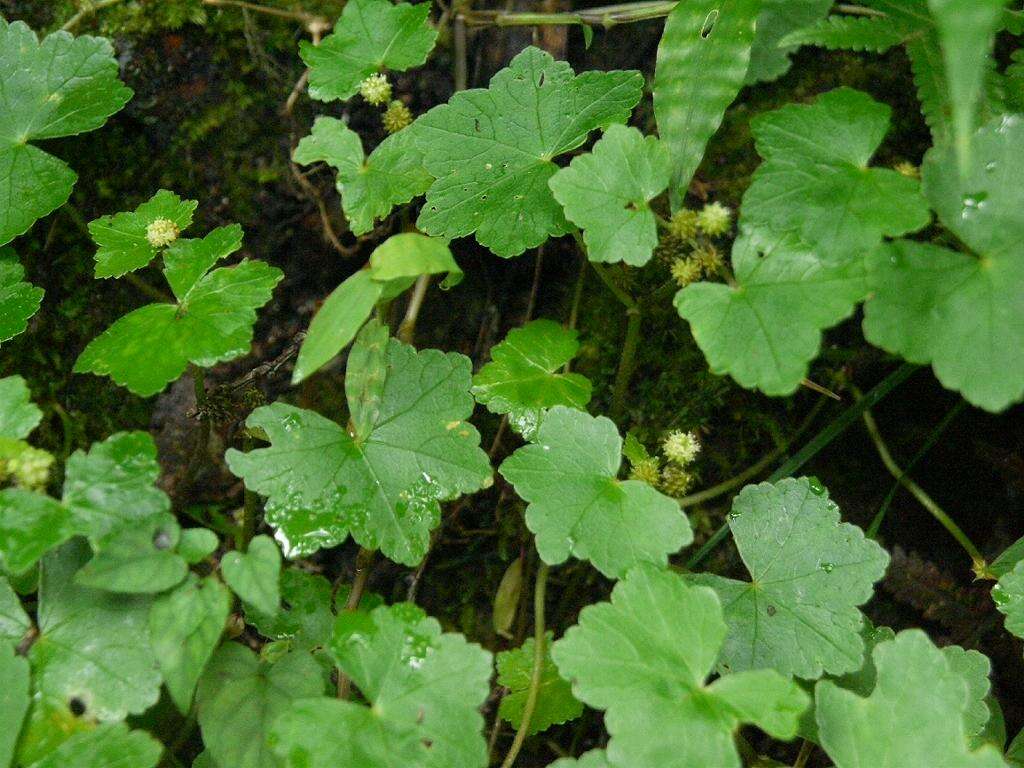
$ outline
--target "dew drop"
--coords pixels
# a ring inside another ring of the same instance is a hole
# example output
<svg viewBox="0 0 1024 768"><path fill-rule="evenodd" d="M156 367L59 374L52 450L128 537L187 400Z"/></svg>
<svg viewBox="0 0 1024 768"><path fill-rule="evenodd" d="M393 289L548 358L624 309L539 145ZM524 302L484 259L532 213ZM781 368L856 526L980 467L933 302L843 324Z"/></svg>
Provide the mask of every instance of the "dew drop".
<svg viewBox="0 0 1024 768"><path fill-rule="evenodd" d="M834 564L830 562L820 562L819 568L826 573L831 573L834 569Z"/></svg>

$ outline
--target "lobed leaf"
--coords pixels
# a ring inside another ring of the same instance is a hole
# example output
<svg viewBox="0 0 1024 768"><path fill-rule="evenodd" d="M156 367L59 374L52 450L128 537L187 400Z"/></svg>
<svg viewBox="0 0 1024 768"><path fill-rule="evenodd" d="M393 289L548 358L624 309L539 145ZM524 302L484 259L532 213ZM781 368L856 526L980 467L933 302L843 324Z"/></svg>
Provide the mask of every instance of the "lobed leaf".
<svg viewBox="0 0 1024 768"><path fill-rule="evenodd" d="M551 408L542 421L533 444L523 446L501 464L500 472L529 504L526 511L526 526L535 534L538 553L545 562L555 566L571 556L589 561L608 578L620 578L629 568L641 562L667 563L667 556L692 542L691 525L676 502L639 480L617 480L622 460L622 440L613 421L562 406Z"/></svg>
<svg viewBox="0 0 1024 768"><path fill-rule="evenodd" d="M550 655L552 634L548 632L543 659L540 683L528 731L530 735L543 731L554 725L578 718L583 713L583 705L573 695L569 682L560 677ZM508 689L499 706L498 715L510 723L516 730L520 729L532 678L535 643L534 638L529 638L520 647L498 653L496 659L498 684Z"/></svg>
<svg viewBox="0 0 1024 768"><path fill-rule="evenodd" d="M25 331L29 320L38 310L44 295L44 290L24 281L24 270L13 250L7 247L0 247L0 343L11 339Z"/></svg>
<svg viewBox="0 0 1024 768"><path fill-rule="evenodd" d="M0 378L0 437L18 440L26 438L42 420L42 412L31 400L31 394L23 377L17 375Z"/></svg>

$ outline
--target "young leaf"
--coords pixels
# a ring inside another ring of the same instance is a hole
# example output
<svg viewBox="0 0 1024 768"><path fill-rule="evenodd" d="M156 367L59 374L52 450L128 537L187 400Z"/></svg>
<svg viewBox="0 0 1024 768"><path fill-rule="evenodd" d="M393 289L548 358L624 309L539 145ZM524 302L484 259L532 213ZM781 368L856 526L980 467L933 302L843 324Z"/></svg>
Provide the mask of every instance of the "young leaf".
<svg viewBox="0 0 1024 768"><path fill-rule="evenodd" d="M352 423L366 425L353 434L318 414L280 403L256 409L246 422L249 427L263 429L272 445L245 454L231 449L226 456L229 467L251 489L269 498L265 516L289 556L304 555L342 542L350 533L361 546L380 549L389 559L414 566L426 552L430 531L437 525L440 513L439 502L478 490L490 482L491 470L487 456L479 447L479 432L465 421L472 412L469 359L461 355L430 350L418 351L392 338L373 377L382 382L379 403L365 400L352 382L365 379L371 373L350 366L345 385Z"/></svg>
<svg viewBox="0 0 1024 768"><path fill-rule="evenodd" d="M570 684L560 676L550 656L550 651L553 635L548 633L538 694L528 733L531 735L545 730L553 725L564 723L580 716L584 706L573 696ZM499 705L499 715L516 729L520 728L528 694L531 684L535 643L531 637L518 648L498 653L496 661L499 684L509 689Z"/></svg>
<svg viewBox="0 0 1024 768"><path fill-rule="evenodd" d="M314 659L306 652L292 652L273 663L262 661L248 648L234 642L224 644L217 650L200 679L196 696L196 707L204 744L218 766L230 766L234 768L279 768L282 764L273 754L267 742L268 729L282 713L287 712L293 700L321 696L324 692L324 678Z"/></svg>
<svg viewBox="0 0 1024 768"><path fill-rule="evenodd" d="M255 626L262 635L276 640L291 639L292 647L307 650L315 646L326 646L330 638L334 621L331 584L323 577L294 568L287 568L280 573L280 588L282 604L276 613L268 615L262 614L252 605L246 606L246 619Z"/></svg>
<svg viewBox="0 0 1024 768"><path fill-rule="evenodd" d="M0 246L0 343L11 339L25 331L29 320L38 310L44 295L44 290L23 281L24 270L12 248Z"/></svg>
<svg viewBox="0 0 1024 768"><path fill-rule="evenodd" d="M553 646L552 655L561 674L572 681L575 695L590 706L605 710L605 724L611 736L607 749L609 763L636 768L687 768L691 766L740 767L732 735L743 724L753 724L778 739L791 739L796 734L798 717L808 704L808 697L795 683L771 669L745 672L722 677L709 685L705 683L727 631L718 597L708 588L688 585L682 576L646 563L633 569L613 589L611 601L585 607L578 624Z"/></svg>
<svg viewBox="0 0 1024 768"><path fill-rule="evenodd" d="M935 21L941 43L947 81L957 155L961 169L966 169L970 161L972 135L975 130L975 120L996 33L1002 20L1006 0L928 0L928 6Z"/></svg>
<svg viewBox="0 0 1024 768"><path fill-rule="evenodd" d="M794 392L808 373L809 364L819 353L823 330L848 317L868 291L863 260L835 263L805 248L791 248L785 245L760 253L752 237L743 234L734 244L731 259L737 285L698 281L677 292L674 303L681 317L689 322L694 337L706 357L712 373L731 375L741 386L759 389L769 395L786 395Z"/></svg>
<svg viewBox="0 0 1024 768"><path fill-rule="evenodd" d="M263 614L272 615L276 614L280 606L280 578L281 554L273 539L267 536L261 535L253 538L246 552L231 551L225 554L221 561L221 569L225 582L243 601L252 605Z"/></svg>
<svg viewBox="0 0 1024 768"><path fill-rule="evenodd" d="M973 753L968 750L963 715L970 703L969 686L940 650L936 648L920 630L908 630L875 647L873 654L878 683L867 698L842 689L830 681L820 681L816 687L816 717L823 747L838 768L869 766L873 768L894 768L913 765L941 765L945 768L1003 768L1005 764L997 751L987 746Z"/></svg>
<svg viewBox="0 0 1024 768"><path fill-rule="evenodd" d="M0 566L11 575L20 575L33 566L44 554L72 537L76 532L69 511L58 502L45 495L15 488L0 489Z"/></svg>
<svg viewBox="0 0 1024 768"><path fill-rule="evenodd" d="M186 561L174 551L180 537L180 528L173 515L162 513L145 519L133 520L123 524L96 540L94 557L74 575L77 584L113 592L150 594L164 591L180 583L188 571Z"/></svg>
<svg viewBox="0 0 1024 768"><path fill-rule="evenodd" d="M154 768L160 760L164 747L145 731L129 730L125 724L101 724L94 729L80 732L73 735L40 760L31 764L30 768L103 768Z"/></svg>
<svg viewBox="0 0 1024 768"><path fill-rule="evenodd" d="M832 0L762 0L760 13L757 19L755 34L750 53L750 61L744 84L751 84L774 80L784 74L791 66L790 55L799 45L784 42L784 38L793 31L816 23L824 18L832 5Z"/></svg>
<svg viewBox="0 0 1024 768"><path fill-rule="evenodd" d="M87 452L79 450L70 456L66 465L63 493L63 504L71 513L77 532L87 536L94 542L128 523L156 517L170 512L170 498L155 485L160 473L155 442L147 432L118 432L102 442L93 444Z"/></svg>
<svg viewBox="0 0 1024 768"><path fill-rule="evenodd" d="M622 441L614 422L559 405L546 413L533 443L520 448L501 465L500 473L515 486L517 494L530 503L526 511L526 526L535 534L537 550L546 564L557 565L571 556L588 561L609 578L620 578L629 568L640 562L667 563L667 556L692 542L691 526L676 502L642 481L616 479L622 462Z"/></svg>
<svg viewBox="0 0 1024 768"><path fill-rule="evenodd" d="M331 645L340 669L349 676L372 708L350 702L324 698L296 702L273 724L272 735L276 750L288 767L323 768L340 765L357 765L363 768L388 768L396 764L412 768L480 768L486 764L486 744L482 735L483 721L479 709L488 695L491 670L491 654L454 633L442 633L439 623L408 603L376 608L371 614L349 613L339 616Z"/></svg>
<svg viewBox="0 0 1024 768"><path fill-rule="evenodd" d="M147 230L155 221L163 219L172 222L179 231L187 228L192 222L194 212L198 204L196 200L183 200L173 192L161 188L150 200L141 204L133 211L104 216L89 223L89 232L98 249L95 255L95 278L119 277L148 265L159 251L159 247L153 244L147 236Z"/></svg>
<svg viewBox="0 0 1024 768"><path fill-rule="evenodd" d="M841 263L860 257L881 242L883 236L897 236L921 229L931 218L917 181L889 169L869 168L868 163L889 128L891 109L856 90L842 88L823 94L811 105L791 104L754 119L751 126L758 152L764 158L743 198L741 226L761 248L769 248L781 240L790 248L809 249L824 262Z"/></svg>
<svg viewBox="0 0 1024 768"><path fill-rule="evenodd" d="M456 262L447 241L413 232L407 232L391 236L371 253L369 267L374 280L385 282L389 282L426 275L446 273L446 277L441 284L442 288L447 289L459 284L463 278L463 272Z"/></svg>
<svg viewBox="0 0 1024 768"><path fill-rule="evenodd" d="M350 98L356 93L361 82L369 75L385 70L403 71L422 65L433 48L438 33L428 22L430 2L413 5L403 3L393 4L388 0L351 0L345 7L332 32L317 45L303 41L300 46L300 56L310 71L309 92L314 99L325 101Z"/></svg>
<svg viewBox="0 0 1024 768"><path fill-rule="evenodd" d="M875 293L865 306L864 334L870 342L915 363L930 363L943 386L960 392L970 403L997 413L1024 397L1024 308L1019 287L1024 283L1024 189L1017 183L1024 168L1024 118L1009 116L992 121L976 134L972 163L961 178L953 148L931 150L923 168L925 191L943 224L957 235L975 254L958 253L933 245L901 241L876 254L869 261L870 281Z"/></svg>
<svg viewBox="0 0 1024 768"><path fill-rule="evenodd" d="M187 579L174 590L156 598L149 612L148 623L150 645L172 700L183 715L188 713L197 684L222 635L231 607L231 593L213 576L200 579L191 573Z"/></svg>
<svg viewBox="0 0 1024 768"><path fill-rule="evenodd" d="M65 32L55 32L40 42L33 31L21 21L9 23L0 16L0 82L4 83L4 116L0 136L0 197L7 202L0 211L0 246L27 230L38 219L54 210L67 201L77 176L63 161L35 147L28 142L74 135L99 128L131 99L132 92L118 80L118 65L111 45L106 39L86 36L75 38Z"/></svg>
<svg viewBox="0 0 1024 768"><path fill-rule="evenodd" d="M472 392L477 401L494 414L509 414L509 423L527 439L534 438L544 410L559 405L584 410L591 397L591 383L585 376L572 373L556 373L578 353L577 331L564 328L551 320L539 319L510 331L504 340L490 349L491 360L474 375Z"/></svg>
<svg viewBox="0 0 1024 768"><path fill-rule="evenodd" d="M1017 564L1012 570L1001 576L997 584L992 590L992 596L997 608L1005 617L1005 625L1007 630L1018 637L1024 638L1024 561Z"/></svg>
<svg viewBox="0 0 1024 768"><path fill-rule="evenodd" d="M563 206L566 218L583 229L588 258L597 262L622 262L639 267L649 261L658 242L657 221L647 203L667 188L671 171L671 159L665 144L652 137L644 137L637 129L616 124L609 127L590 153L574 158L568 167L558 170L548 183L557 201Z"/></svg>
<svg viewBox="0 0 1024 768"><path fill-rule="evenodd" d="M204 528L191 528L182 530L177 549L178 554L190 565L200 563L212 554L217 549L219 542L216 534L211 530Z"/></svg>
<svg viewBox="0 0 1024 768"><path fill-rule="evenodd" d="M738 581L708 574L693 575L693 581L713 587L722 599L729 631L719 658L720 668L731 671L771 668L788 675L814 679L825 673L840 674L860 669L865 652L861 632L863 617L857 607L871 598L874 582L882 578L889 560L887 553L855 526L841 522L838 507L828 499L824 489L804 477L746 487L735 499L728 521L739 552L750 573L751 581Z"/></svg>
<svg viewBox="0 0 1024 768"><path fill-rule="evenodd" d="M743 86L748 69L756 22L761 8L761 0L686 0L678 3L668 16L658 49L654 87L654 106L660 136L672 155L671 193L673 210L678 208L701 161L708 141L718 128L727 109Z"/></svg>
<svg viewBox="0 0 1024 768"><path fill-rule="evenodd" d="M413 134L416 129L411 126L386 138L365 159L361 138L342 121L329 117L318 117L314 123L311 135L301 139L292 157L296 163L307 165L322 160L337 170L337 188L341 197L343 209L353 234L362 235L372 230L376 222L387 216L396 205L404 204L427 191L434 178L424 169L422 156L415 143Z"/></svg>
<svg viewBox="0 0 1024 768"><path fill-rule="evenodd" d="M413 138L423 155L425 168L435 177L416 225L425 232L450 239L475 233L477 241L501 257L513 257L571 229L546 183L558 171L553 159L583 144L591 131L625 121L642 96L643 77L636 71L591 72L575 75L567 62L556 62L548 53L529 46L493 77L488 89L473 89L455 94L447 104L435 107L417 120Z"/></svg>
<svg viewBox="0 0 1024 768"><path fill-rule="evenodd" d="M74 584L73 576L88 558L88 547L79 539L69 543L43 560L39 594L38 626L40 634L28 653L34 672L34 687L43 698L65 703L78 702L87 718L103 721L122 720L129 714L140 714L157 702L161 680L149 642L147 624L150 602L149 598L112 594Z"/></svg>
<svg viewBox="0 0 1024 768"><path fill-rule="evenodd" d="M19 598L5 577L0 576L0 644L18 644L32 627L32 623L21 605ZM0 766L4 762L0 760Z"/></svg>
<svg viewBox="0 0 1024 768"><path fill-rule="evenodd" d="M269 301L273 289L283 276L281 271L262 262L244 260L234 267L216 269L203 275L180 296L178 304L160 303L147 305L121 318L88 345L75 363L74 372L107 375L136 394L147 397L162 391L168 383L178 378L190 362L203 368L246 354L250 346L257 309Z"/></svg>
<svg viewBox="0 0 1024 768"><path fill-rule="evenodd" d="M25 381L21 376L16 375L0 378L0 438L8 438L18 440L26 438L42 419L42 412L31 400L31 394Z"/></svg>
<svg viewBox="0 0 1024 768"><path fill-rule="evenodd" d="M14 645L7 642L0 642L0 678L3 682L0 692L0 766L13 766L13 758L19 734L30 703L30 671L28 661L16 653ZM3 616L0 612L0 633L3 632ZM6 582L0 581L0 590Z"/></svg>

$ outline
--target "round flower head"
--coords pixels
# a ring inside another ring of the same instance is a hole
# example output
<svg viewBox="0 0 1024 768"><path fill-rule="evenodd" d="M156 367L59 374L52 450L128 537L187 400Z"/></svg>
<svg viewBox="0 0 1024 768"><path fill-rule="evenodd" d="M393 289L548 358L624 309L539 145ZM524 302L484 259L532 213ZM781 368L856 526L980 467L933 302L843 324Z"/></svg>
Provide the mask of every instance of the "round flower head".
<svg viewBox="0 0 1024 768"><path fill-rule="evenodd" d="M692 485L694 480L693 475L681 467L673 465L669 465L662 472L660 485L663 492L670 496L677 497L685 495Z"/></svg>
<svg viewBox="0 0 1024 768"><path fill-rule="evenodd" d="M369 103L373 105L381 105L385 104L390 100L392 93L391 85L385 74L380 73L376 73L369 76L360 84L359 91L362 97Z"/></svg>
<svg viewBox="0 0 1024 768"><path fill-rule="evenodd" d="M47 452L39 449L29 447L7 461L7 471L19 486L28 489L40 489L46 486L49 479L50 469L54 461L53 456Z"/></svg>
<svg viewBox="0 0 1024 768"><path fill-rule="evenodd" d="M629 478L632 480L639 480L655 487L659 484L660 478L659 462L656 458L650 457L639 461L632 466Z"/></svg>
<svg viewBox="0 0 1024 768"><path fill-rule="evenodd" d="M157 248L165 247L176 241L180 233L179 227L175 222L165 218L157 218L148 225L146 231L146 237L148 242L152 247Z"/></svg>
<svg viewBox="0 0 1024 768"><path fill-rule="evenodd" d="M693 462L700 451L701 447L699 441L694 433L677 430L668 434L664 440L662 448L665 455L669 460L681 466L685 466Z"/></svg>
<svg viewBox="0 0 1024 768"><path fill-rule="evenodd" d="M706 234L713 237L726 234L731 226L732 213L730 209L718 202L714 202L705 205L697 215L697 223L700 230Z"/></svg>
<svg viewBox="0 0 1024 768"><path fill-rule="evenodd" d="M920 179L920 171L918 167L907 161L903 161L896 164L894 168L898 173L906 177L914 179Z"/></svg>
<svg viewBox="0 0 1024 768"><path fill-rule="evenodd" d="M698 212L686 208L682 208L674 213L670 221L669 228L670 233L680 239L685 240L695 237L698 231Z"/></svg>
<svg viewBox="0 0 1024 768"><path fill-rule="evenodd" d="M712 243L706 243L697 247L693 252L692 257L707 273L714 273L722 266L723 262L721 252Z"/></svg>
<svg viewBox="0 0 1024 768"><path fill-rule="evenodd" d="M383 125L386 131L390 134L396 133L409 125L412 121L412 115L410 111L403 102L396 100L391 102L382 117Z"/></svg>
<svg viewBox="0 0 1024 768"><path fill-rule="evenodd" d="M700 279L702 272L702 266L697 260L690 258L676 258L672 263L670 269L671 275L678 285L682 288Z"/></svg>

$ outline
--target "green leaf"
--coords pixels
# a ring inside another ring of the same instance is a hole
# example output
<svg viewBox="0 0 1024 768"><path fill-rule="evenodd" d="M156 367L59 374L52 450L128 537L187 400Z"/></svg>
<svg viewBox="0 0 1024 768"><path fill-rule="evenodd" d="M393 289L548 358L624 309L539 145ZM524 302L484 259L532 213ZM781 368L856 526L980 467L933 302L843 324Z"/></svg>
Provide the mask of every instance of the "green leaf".
<svg viewBox="0 0 1024 768"><path fill-rule="evenodd" d="M1005 617L1005 625L1007 630L1018 637L1024 638L1024 561L1017 564L1012 570L1001 576L997 584L992 589L992 596L997 608Z"/></svg>
<svg viewBox="0 0 1024 768"><path fill-rule="evenodd" d="M834 264L860 258L881 242L883 236L897 236L920 229L929 222L929 211L916 181L889 169L869 168L868 164L889 128L891 109L856 90L841 88L821 95L812 105L791 104L753 119L751 127L759 154L764 158L743 198L740 225L761 248L769 248L782 241L792 249L810 249L820 259Z"/></svg>
<svg viewBox="0 0 1024 768"><path fill-rule="evenodd" d="M273 614L261 614L253 605L246 606L246 617L262 635L276 640L289 639L296 648L309 649L315 646L327 646L333 629L334 615L332 608L332 586L324 577L293 568L287 568L280 573L280 588L282 604L279 610Z"/></svg>
<svg viewBox="0 0 1024 768"><path fill-rule="evenodd" d="M123 724L105 724L91 730L76 733L41 760L32 764L29 768L66 768L70 766L77 768L154 768L160 760L164 747L147 733L139 730L130 730Z"/></svg>
<svg viewBox="0 0 1024 768"><path fill-rule="evenodd" d="M4 683L0 690L0 766L11 766L19 734L26 714L29 708L30 669L28 661L23 657L16 654L14 646L10 643L0 642L0 679ZM0 604L0 632L4 632L4 623L3 608ZM7 584L0 580L0 590Z"/></svg>
<svg viewBox="0 0 1024 768"><path fill-rule="evenodd" d="M75 582L80 585L113 592L151 594L172 588L184 579L188 571L187 562L174 551L180 538L180 527L172 514L162 513L151 517L129 521L96 539L94 556L75 576Z"/></svg>
<svg viewBox="0 0 1024 768"><path fill-rule="evenodd" d="M920 629L900 632L894 640L876 645L873 654L878 679L873 691L867 698L842 689L830 681L820 681L816 688L816 716L823 747L838 768L869 766L873 768L938 765L948 768L1001 768L1005 765L997 751L991 747L969 752L963 716L970 703L969 685L940 650L936 649Z"/></svg>
<svg viewBox="0 0 1024 768"><path fill-rule="evenodd" d="M365 158L361 139L339 119L319 116L314 123L311 135L301 139L292 157L296 163L305 164L324 161L337 170L337 188L342 200L343 209L353 234L361 235L371 231L376 222L386 217L396 205L404 204L427 191L434 178L423 168L422 156L415 144L413 127L406 128L388 137Z"/></svg>
<svg viewBox="0 0 1024 768"><path fill-rule="evenodd" d="M245 602L251 604L263 614L275 615L280 606L280 585L281 554L273 539L264 535L253 537L246 552L230 551L221 560L221 569L225 582Z"/></svg>
<svg viewBox="0 0 1024 768"><path fill-rule="evenodd" d="M562 758L551 764L549 768L614 768L608 761L605 750L595 749L584 754L579 758Z"/></svg>
<svg viewBox="0 0 1024 768"><path fill-rule="evenodd" d="M191 573L187 579L174 590L156 598L149 612L148 623L150 645L172 700L183 714L188 714L199 678L219 642L230 612L231 604L231 593L213 576L200 579Z"/></svg>
<svg viewBox="0 0 1024 768"><path fill-rule="evenodd" d="M1017 563L1024 559L1024 536L1009 546L988 565L987 569L989 573L997 579L1000 578L1014 569Z"/></svg>
<svg viewBox="0 0 1024 768"><path fill-rule="evenodd" d="M1001 24L1006 0L928 0L928 6L937 28L944 59L957 155L961 169L966 169L970 162L972 136L976 127L976 118L996 33Z"/></svg>
<svg viewBox="0 0 1024 768"><path fill-rule="evenodd" d="M341 764L362 768L386 768L399 765L410 768L482 768L486 763L486 745L482 732L484 722L479 710L489 692L491 654L454 633L442 634L440 624L409 603L377 608L370 614L349 613L339 616L332 645L339 667L359 689L371 707L325 698L296 702L272 727L275 749L289 768L327 768Z"/></svg>
<svg viewBox="0 0 1024 768"><path fill-rule="evenodd" d="M686 0L678 3L668 16L658 49L654 87L654 106L660 136L672 154L671 192L673 209L678 208L701 161L708 141L718 128L729 105L733 102L744 83L749 66L756 21L761 9L761 0Z"/></svg>
<svg viewBox="0 0 1024 768"><path fill-rule="evenodd" d="M20 489L7 488L0 491L0 566L11 575L20 575L33 566L45 553L61 544L76 533L70 513L58 502L45 495Z"/></svg>
<svg viewBox="0 0 1024 768"><path fill-rule="evenodd" d="M729 630L719 661L720 668L732 671L771 667L785 674L814 679L825 673L840 674L860 669L864 656L863 617L857 607L871 598L874 582L882 578L889 560L887 553L855 526L840 522L839 509L820 486L804 478L746 487L734 500L729 523L736 545L751 575L751 581L738 581L708 574L693 575L693 581L713 587L721 597Z"/></svg>
<svg viewBox="0 0 1024 768"><path fill-rule="evenodd" d="M0 343L11 339L25 331L28 325L28 321L38 310L44 295L44 290L23 281L24 270L12 248L0 246Z"/></svg>
<svg viewBox="0 0 1024 768"><path fill-rule="evenodd" d="M119 277L148 265L160 249L149 242L146 229L156 220L163 219L173 222L179 230L184 230L191 224L197 204L196 200L183 200L173 192L161 188L150 200L141 204L133 211L104 216L89 223L89 232L98 249L95 255L95 278Z"/></svg>
<svg viewBox="0 0 1024 768"><path fill-rule="evenodd" d="M479 432L465 421L473 411L473 400L469 393L471 362L462 355L434 350L418 351L393 339L388 342L381 366L373 375L382 381L379 402L365 401L353 383L368 375L350 366L345 385L352 423L367 425L354 435L319 414L281 403L259 408L247 419L247 426L267 433L271 446L246 453L229 450L226 457L229 468L252 490L269 497L265 520L277 529L277 539L289 557L301 555L338 544L350 534L361 546L379 549L393 561L415 566L427 551L429 532L439 523L439 502L478 490L490 483L491 469L486 454L479 448Z"/></svg>
<svg viewBox="0 0 1024 768"><path fill-rule="evenodd" d="M543 731L553 725L561 724L579 717L583 711L583 705L573 696L570 683L560 677L550 655L552 634L548 633L542 667L540 683L528 733L530 735ZM526 701L531 684L535 647L534 639L530 638L517 648L497 654L496 664L499 684L509 689L499 705L499 715L516 729L520 729Z"/></svg>
<svg viewBox="0 0 1024 768"><path fill-rule="evenodd" d="M86 36L75 38L65 32L55 32L40 42L33 31L21 21L9 23L0 17L0 82L4 83L4 113L0 125L0 197L8 202L0 212L0 246L27 231L35 221L66 203L77 176L64 162L27 142L75 135L99 128L130 99L132 92L118 80L118 65L111 45L106 39Z"/></svg>
<svg viewBox="0 0 1024 768"><path fill-rule="evenodd" d="M746 84L775 80L790 69L790 56L799 46L786 42L787 34L815 23L824 18L832 4L831 0L762 0L760 13L757 19L755 34L750 53L750 62L745 80Z"/></svg>
<svg viewBox="0 0 1024 768"><path fill-rule="evenodd" d="M667 556L692 542L691 526L676 502L640 481L616 479L622 463L622 440L613 421L557 405L544 416L534 443L520 448L501 465L500 473L515 486L516 493L529 503L525 516L527 527L535 534L537 550L546 564L557 565L571 556L588 561L609 578L621 577L629 568L641 562L667 563Z"/></svg>
<svg viewBox="0 0 1024 768"><path fill-rule="evenodd" d="M0 645L8 643L17 645L32 627L32 623L22 607L19 598L5 577L0 576ZM0 760L0 766L4 762Z"/></svg>
<svg viewBox="0 0 1024 768"><path fill-rule="evenodd" d="M567 62L558 62L539 48L528 47L492 78L488 89L473 89L455 94L448 103L433 108L416 121L414 139L424 158L425 168L435 177L416 225L428 234L453 239L474 233L478 242L501 257L513 257L571 229L546 183L558 171L553 159L582 145L591 131L625 121L642 96L643 76L637 71L588 72L576 76Z"/></svg>
<svg viewBox="0 0 1024 768"><path fill-rule="evenodd" d="M369 270L363 269L353 274L332 291L314 317L299 353L292 380L296 384L307 378L338 354L355 336L369 316L382 294L385 285L373 279Z"/></svg>
<svg viewBox="0 0 1024 768"><path fill-rule="evenodd" d="M649 261L658 242L657 220L648 203L668 187L671 170L671 159L666 145L653 137L644 137L637 129L616 124L609 127L590 153L575 157L568 167L558 170L548 182L557 201L563 206L566 218L583 229L588 259L598 262L622 262L639 267Z"/></svg>
<svg viewBox="0 0 1024 768"><path fill-rule="evenodd" d="M204 528L192 528L182 530L177 549L178 554L190 565L200 563L216 551L219 541L216 534L211 530Z"/></svg>
<svg viewBox="0 0 1024 768"><path fill-rule="evenodd" d="M504 340L490 349L491 360L474 375L472 392L478 402L486 406L491 413L508 414L510 422L526 439L532 439L546 409L559 405L584 410L591 397L591 383L585 376L573 373L558 373L578 352L577 332L549 320L539 319L510 331Z"/></svg>
<svg viewBox="0 0 1024 768"><path fill-rule="evenodd" d="M0 378L0 438L24 439L32 432L42 419L42 411L31 402L31 394L23 377L16 375Z"/></svg>
<svg viewBox="0 0 1024 768"><path fill-rule="evenodd" d="M989 720L991 714L986 700L991 686L989 676L991 672L991 663L987 656L976 650L967 650L957 645L949 645L941 649L952 671L957 674L966 682L968 689L968 706L962 711L965 730L968 736L975 737L981 733Z"/></svg>
<svg viewBox="0 0 1024 768"><path fill-rule="evenodd" d="M151 518L170 512L170 498L155 485L160 473L156 447L152 437L146 431L116 433L102 442L93 444L87 452L78 450L67 460L63 490L63 504L71 513L77 532L87 536L94 542L127 523Z"/></svg>
<svg viewBox="0 0 1024 768"><path fill-rule="evenodd" d="M216 269L201 277L176 304L156 303L138 309L121 318L88 345L75 363L74 372L107 375L136 394L147 397L162 391L168 383L178 378L190 362L203 368L247 354L250 346L257 309L269 301L273 289L283 276L281 271L262 262L244 260L235 267Z"/></svg>
<svg viewBox="0 0 1024 768"><path fill-rule="evenodd" d="M925 191L943 224L973 250L974 254L956 252L928 244L901 241L870 258L869 269L874 295L865 305L864 333L870 342L916 363L930 363L938 379L947 388L959 391L970 403L990 411L1000 411L1024 397L1024 308L1019 287L1024 281L1024 190L1016 181L1024 170L1024 118L1010 116L992 121L976 134L973 163L961 178L953 148L931 150L923 167Z"/></svg>
<svg viewBox="0 0 1024 768"><path fill-rule="evenodd" d="M249 649L237 643L226 643L217 650L200 679L196 696L196 707L204 744L218 766L230 766L234 768L277 768L283 765L274 755L267 741L268 730L278 717L288 711L293 701L323 695L325 686L323 675L313 658L306 652L292 652L273 663L262 661Z"/></svg>
<svg viewBox="0 0 1024 768"><path fill-rule="evenodd" d="M149 642L147 623L150 601L148 597L111 594L75 584L73 576L88 558L88 547L80 540L74 540L43 560L39 596L38 622L40 635L29 651L36 689L42 698L67 705L76 700L84 709L84 716L101 721L122 720L129 714L140 714L158 701L161 678Z"/></svg>
<svg viewBox="0 0 1024 768"><path fill-rule="evenodd" d="M389 237L385 242L375 248L370 257L370 271L375 280L387 282L424 275L448 273L440 287L447 289L453 287L463 280L463 272L456 262L447 241L413 232L406 232Z"/></svg>
<svg viewBox="0 0 1024 768"><path fill-rule="evenodd" d="M794 683L771 669L739 673L705 684L727 630L719 601L713 590L688 584L680 575L646 563L631 570L612 592L611 601L585 607L577 625L553 646L552 655L562 675L573 681L573 693L586 704L605 711L605 724L611 736L607 749L608 763L636 768L682 768L692 766L738 768L741 764L733 742L733 734L742 724L754 724L776 739L789 740L796 734L798 717L808 704L808 696Z"/></svg>
<svg viewBox="0 0 1024 768"><path fill-rule="evenodd" d="M171 244L164 253L164 274L176 298L184 302L193 286L218 262L241 248L243 236L242 228L237 224L216 228L201 239L180 239Z"/></svg>
<svg viewBox="0 0 1024 768"><path fill-rule="evenodd" d="M429 23L430 2L413 5L403 3L393 4L388 0L351 0L345 7L332 32L318 46L304 41L300 46L300 55L310 71L309 96L322 101L347 99L356 93L361 83L368 75L385 70L403 71L422 65L432 50L438 33Z"/></svg>
<svg viewBox="0 0 1024 768"><path fill-rule="evenodd" d="M905 41L905 31L881 18L872 16L848 16L834 15L819 20L815 23L795 30L782 39L781 44L787 46L815 45L832 50L843 49L883 53Z"/></svg>
<svg viewBox="0 0 1024 768"><path fill-rule="evenodd" d="M734 245L731 257L736 286L710 282L695 282L676 293L675 306L681 317L688 321L694 337L706 357L712 373L732 376L739 384L775 396L792 394L808 374L809 363L819 354L823 331L849 316L868 291L863 261L833 262L808 249L783 246L760 253L751 236L741 235Z"/></svg>

